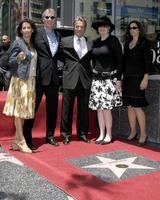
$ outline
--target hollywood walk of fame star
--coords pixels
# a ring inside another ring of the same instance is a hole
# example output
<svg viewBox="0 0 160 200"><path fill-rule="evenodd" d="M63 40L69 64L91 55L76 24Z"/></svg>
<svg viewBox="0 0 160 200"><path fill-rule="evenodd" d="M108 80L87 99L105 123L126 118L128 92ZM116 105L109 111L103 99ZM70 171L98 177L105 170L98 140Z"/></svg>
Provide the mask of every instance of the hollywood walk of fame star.
<svg viewBox="0 0 160 200"><path fill-rule="evenodd" d="M135 164L134 162L137 158L138 157L133 157L122 159L117 160L103 157L100 156L96 156L101 162L102 163L94 164L82 167L83 168L93 168L97 169L98 168L103 168L107 169L108 167L119 179L127 169L155 169L155 168L142 165L139 164Z"/></svg>
<svg viewBox="0 0 160 200"><path fill-rule="evenodd" d="M6 161L19 165L21 165L22 167L23 163L22 162L10 155L6 153L0 153L0 162L6 162Z"/></svg>

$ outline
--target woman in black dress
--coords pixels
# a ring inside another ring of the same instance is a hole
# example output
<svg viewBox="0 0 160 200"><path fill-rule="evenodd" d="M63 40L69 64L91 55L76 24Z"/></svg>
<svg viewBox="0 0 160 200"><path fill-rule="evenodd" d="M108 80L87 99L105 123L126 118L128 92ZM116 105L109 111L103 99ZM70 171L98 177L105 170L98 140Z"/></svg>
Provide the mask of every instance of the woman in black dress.
<svg viewBox="0 0 160 200"><path fill-rule="evenodd" d="M93 60L93 77L90 96L89 101L89 107L93 110L97 110L98 120L100 132L99 136L96 140L96 144L102 144L102 145L110 143L112 140L112 109L117 106L122 106L121 89L121 78L120 73L122 54L122 48L120 42L116 36L111 35L111 33L114 29L114 26L109 18L105 16L99 18L93 22L92 27L99 33L100 37L96 39L93 43L93 48L92 52Z"/></svg>
<svg viewBox="0 0 160 200"><path fill-rule="evenodd" d="M129 140L133 140L137 137L136 130L136 119L139 123L140 131L139 144L144 144L147 138L146 129L146 123L145 114L142 108L148 106L148 102L145 98L145 90L148 85L148 81L149 73L151 65L151 54L149 42L144 35L143 27L140 22L134 20L129 23L126 33L125 38L125 42L123 60L123 73L124 75L122 92L123 90L123 105L128 106L128 116L130 128L130 134L128 138Z"/></svg>

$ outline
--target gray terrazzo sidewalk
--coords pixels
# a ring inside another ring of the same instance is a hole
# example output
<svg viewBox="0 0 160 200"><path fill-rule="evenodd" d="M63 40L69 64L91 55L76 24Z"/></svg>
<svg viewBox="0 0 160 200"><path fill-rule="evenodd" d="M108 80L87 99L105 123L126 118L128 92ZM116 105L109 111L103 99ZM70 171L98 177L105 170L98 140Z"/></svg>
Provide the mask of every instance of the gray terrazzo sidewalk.
<svg viewBox="0 0 160 200"><path fill-rule="evenodd" d="M42 200L46 199L47 200L73 200L73 198L69 197L64 191L48 182L47 180L41 177L36 173L31 170L25 166L19 161L7 153L5 153L3 149L0 146L0 200Z"/></svg>

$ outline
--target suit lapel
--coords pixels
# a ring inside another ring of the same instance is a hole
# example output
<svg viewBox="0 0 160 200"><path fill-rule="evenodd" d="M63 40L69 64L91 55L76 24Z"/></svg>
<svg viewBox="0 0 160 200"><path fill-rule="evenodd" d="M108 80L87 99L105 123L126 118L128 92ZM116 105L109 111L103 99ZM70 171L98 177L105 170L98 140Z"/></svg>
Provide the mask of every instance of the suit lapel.
<svg viewBox="0 0 160 200"><path fill-rule="evenodd" d="M68 41L68 43L69 47L73 50L72 54L73 52L73 56L79 60L79 57L75 49L74 48L74 36L71 36Z"/></svg>
<svg viewBox="0 0 160 200"><path fill-rule="evenodd" d="M80 59L75 49L74 48L74 36L70 36L68 39L67 43L67 47L71 49L71 55L77 60L79 60ZM88 50L88 51L91 50L91 43L86 37L85 40L86 38L86 42Z"/></svg>
<svg viewBox="0 0 160 200"><path fill-rule="evenodd" d="M45 43L50 52L51 52L50 49L50 48L47 36L46 32L44 27L43 26L40 30L42 36L44 41L45 41ZM60 39L60 38L57 32L55 31L56 38L59 45Z"/></svg>
<svg viewBox="0 0 160 200"><path fill-rule="evenodd" d="M71 35L68 39L68 45L70 48L74 48L74 37L72 36Z"/></svg>
<svg viewBox="0 0 160 200"><path fill-rule="evenodd" d="M72 36L72 44L71 42L72 46L73 50L74 50L75 56L78 60L80 59L77 52L76 51L74 47L74 36Z"/></svg>
<svg viewBox="0 0 160 200"><path fill-rule="evenodd" d="M45 43L50 50L49 45L49 44L46 32L43 26L40 30L42 36L44 41L45 41Z"/></svg>
<svg viewBox="0 0 160 200"><path fill-rule="evenodd" d="M55 34L58 44L60 43L60 37L58 33L56 33L58 32L54 30Z"/></svg>

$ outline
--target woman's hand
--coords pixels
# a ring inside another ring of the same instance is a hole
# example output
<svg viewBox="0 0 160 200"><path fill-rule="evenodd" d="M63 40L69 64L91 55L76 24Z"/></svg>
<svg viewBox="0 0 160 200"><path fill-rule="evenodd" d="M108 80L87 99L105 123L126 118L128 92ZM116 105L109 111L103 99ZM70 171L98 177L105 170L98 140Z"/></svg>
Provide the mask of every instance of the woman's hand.
<svg viewBox="0 0 160 200"><path fill-rule="evenodd" d="M122 90L121 89L121 82L122 81L118 80L116 82L116 91Z"/></svg>
<svg viewBox="0 0 160 200"><path fill-rule="evenodd" d="M141 82L140 86L140 90L145 90L148 86L148 79L149 75L147 74L145 74Z"/></svg>
<svg viewBox="0 0 160 200"><path fill-rule="evenodd" d="M25 60L26 57L23 51L21 51L17 56L17 61L19 65L21 62L21 61Z"/></svg>

